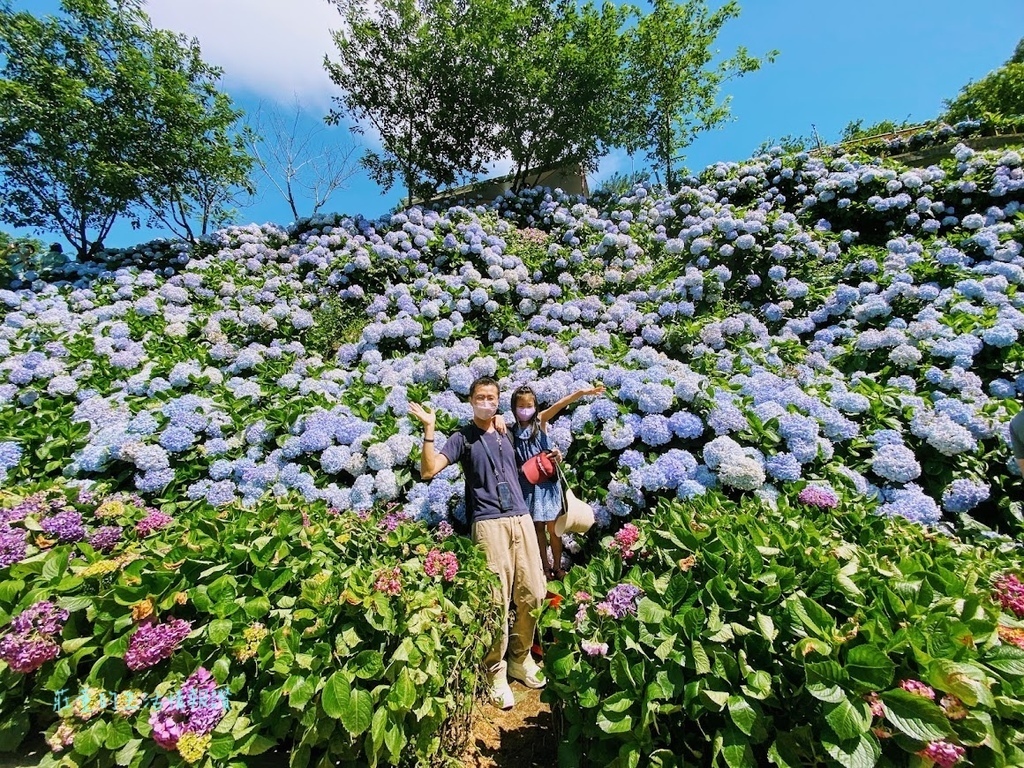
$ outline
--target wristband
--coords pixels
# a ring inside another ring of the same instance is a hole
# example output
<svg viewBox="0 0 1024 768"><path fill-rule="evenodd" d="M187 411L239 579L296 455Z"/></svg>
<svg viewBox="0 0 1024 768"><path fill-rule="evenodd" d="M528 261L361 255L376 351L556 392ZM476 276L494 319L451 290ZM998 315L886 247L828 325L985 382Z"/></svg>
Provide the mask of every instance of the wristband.
<svg viewBox="0 0 1024 768"><path fill-rule="evenodd" d="M433 438L424 438L423 441L424 443L431 442L431 443L435 441L434 440Z"/></svg>

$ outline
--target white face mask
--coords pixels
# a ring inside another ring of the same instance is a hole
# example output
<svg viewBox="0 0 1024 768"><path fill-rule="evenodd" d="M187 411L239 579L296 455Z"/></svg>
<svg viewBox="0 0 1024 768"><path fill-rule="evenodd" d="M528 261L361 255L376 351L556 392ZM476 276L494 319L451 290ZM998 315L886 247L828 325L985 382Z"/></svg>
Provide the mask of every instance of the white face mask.
<svg viewBox="0 0 1024 768"><path fill-rule="evenodd" d="M491 419L495 416L497 409L497 405L493 403L482 403L473 405L474 418L481 421L486 421Z"/></svg>

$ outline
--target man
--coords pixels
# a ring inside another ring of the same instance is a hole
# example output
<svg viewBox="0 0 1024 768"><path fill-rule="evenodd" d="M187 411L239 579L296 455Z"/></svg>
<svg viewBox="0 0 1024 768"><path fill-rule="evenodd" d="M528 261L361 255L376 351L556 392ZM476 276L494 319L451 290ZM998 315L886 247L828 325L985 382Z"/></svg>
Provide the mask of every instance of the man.
<svg viewBox="0 0 1024 768"><path fill-rule="evenodd" d="M537 622L532 613L540 607L546 595L546 585L542 569L537 538L520 487L513 445L508 435L497 431L494 426L500 389L494 378L482 377L472 383L469 397L473 410L473 421L448 439L440 453L434 450L435 414L416 403L409 403L410 414L425 425L420 474L427 481L450 464L460 462L465 477L467 522L471 525L471 539L483 548L489 567L499 578L501 591L494 596L502 608L502 621L497 637L484 658L489 684L489 699L497 706L507 710L514 705L514 697L507 679L511 677L532 688L542 688L545 682L539 667L530 654ZM515 602L516 618L510 634L507 613L510 600ZM505 662L506 649L509 653L509 663Z"/></svg>
<svg viewBox="0 0 1024 768"><path fill-rule="evenodd" d="M1024 475L1024 409L1015 415L1011 420L1009 426L1009 432L1011 448L1022 475Z"/></svg>

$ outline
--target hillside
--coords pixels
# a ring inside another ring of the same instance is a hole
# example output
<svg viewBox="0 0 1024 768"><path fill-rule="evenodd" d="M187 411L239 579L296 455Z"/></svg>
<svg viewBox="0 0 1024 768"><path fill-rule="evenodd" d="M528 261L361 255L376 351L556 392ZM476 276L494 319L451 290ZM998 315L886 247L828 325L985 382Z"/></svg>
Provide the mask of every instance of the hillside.
<svg viewBox="0 0 1024 768"><path fill-rule="evenodd" d="M961 535L930 554L952 573L959 558L979 570L968 586L944 580L934 599L991 594L982 581L1019 560L1021 479L1009 449L1007 426L1024 391L1024 211L1024 165L1019 151L976 152L962 144L935 166L915 169L859 157L772 156L710 167L672 196L641 187L621 199L585 200L539 189L486 207L407 211L377 220L336 215L303 221L288 230L254 225L221 230L194 252L174 243L153 243L0 295L0 474L12 504L60 479L95 494L121 493L133 526L159 512L179 521L151 542L125 528L113 549L79 543L43 512L7 513L0 566L12 569L0 601L4 620L61 583L68 557L50 574L42 564L67 545L90 565L123 550L175 560L222 552L253 549L254 565L269 567L301 555L281 542L327 542L316 567L294 567L295 590L320 605L303 582L341 556L362 574L337 581L340 603L359 578L369 607L379 567L433 546L432 534L404 521L463 523L462 477L451 467L428 485L419 481L417 429L407 415L410 398L438 411L439 443L471 415L464 398L477 375L497 377L506 413L511 389L529 382L545 405L580 387L602 383L608 396L583 402L553 424L550 435L568 456L570 481L595 503L599 529L569 548L593 569L573 568L564 593L633 580L649 597L668 588L670 564L628 567L654 552L704 552L696 543L655 533L710 524L721 550L705 541L709 582L738 556L733 541L764 525L765 546L801 574L820 566L767 540L824 514L805 535L807 551L828 549L828 535L871 551L873 537L905 536L907 558L946 532ZM820 753L849 766L897 759L944 740L972 748L978 765L1013 764L1024 752L1016 733L1024 665L1004 638L1004 678L959 685L960 699L986 711L989 747L935 721L936 713L891 697L897 740L887 741L825 695L823 712L839 746ZM743 703L722 697L718 710L733 713L714 750L694 753L696 763L766 764L753 746L772 738L776 757L790 744L747 711L766 683L748 676ZM626 731L623 761L669 748L650 724L621 727L605 713L566 737L611 762ZM841 604L796 584L774 606L824 627L822 618L798 599L816 598L842 634L848 613L885 580L863 571ZM118 595L123 607L151 595L169 616L177 590L186 590L199 629L210 572L197 567L181 583L165 581ZM395 761L405 744L381 735L337 750L329 733L309 737L306 756L368 754ZM592 711L581 669L604 648L549 673L560 705ZM642 655L710 672L680 630L667 632ZM307 676L283 664L273 685L309 685L302 702L327 696L330 648ZM239 643L246 624L215 612L221 622L196 664L224 642ZM986 654L998 644L999 602L988 598L987 630L973 633ZM627 656L645 643L642 626L668 620L648 605L630 644L609 629ZM893 663L859 664L913 671L911 649L892 642ZM353 521L368 517L398 537L379 544ZM98 506L77 499L78 526L102 523ZM478 604L465 570L450 605ZM104 637L111 643L126 629L112 602ZM567 604L551 631L572 633L577 608ZM804 644L799 648L847 664L846 650ZM277 611L243 602L249 619L273 623ZM94 593L76 583L64 586L79 610ZM685 703L672 694L637 693L630 701ZM107 569L116 580L145 570L122 562ZM357 542L384 558L368 566L354 547ZM725 647L737 639L712 626L708 636ZM260 702L244 678L231 693ZM754 614L733 591L730 611ZM733 510L746 529L720 519L721 510ZM400 645L404 625L381 628ZM25 680L2 670L9 692ZM473 616L461 615L461 630L473 637ZM601 698L624 688L625 670ZM1004 602L1005 628L1019 626ZM815 636L804 624L792 642ZM338 524L353 544L337 544ZM269 724L276 702L260 707ZM891 673L869 691L895 684Z"/></svg>

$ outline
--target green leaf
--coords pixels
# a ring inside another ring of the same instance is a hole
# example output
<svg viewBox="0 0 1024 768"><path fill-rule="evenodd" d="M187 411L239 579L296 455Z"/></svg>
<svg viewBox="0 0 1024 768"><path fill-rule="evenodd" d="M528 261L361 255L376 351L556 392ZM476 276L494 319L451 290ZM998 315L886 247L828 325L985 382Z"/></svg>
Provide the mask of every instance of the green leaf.
<svg viewBox="0 0 1024 768"><path fill-rule="evenodd" d="M773 642L778 632L771 617L761 613L756 614L756 622L759 630L762 635L769 643Z"/></svg>
<svg viewBox="0 0 1024 768"><path fill-rule="evenodd" d="M711 674L711 665L710 658L700 642L695 639L692 643L692 650L696 674L701 675Z"/></svg>
<svg viewBox="0 0 1024 768"><path fill-rule="evenodd" d="M727 705L730 717L735 726L746 736L751 736L760 716L750 702L743 697L733 695L728 698Z"/></svg>
<svg viewBox="0 0 1024 768"><path fill-rule="evenodd" d="M371 723L370 738L367 742L365 748L368 754L372 756L379 754L384 744L385 735L388 722L388 714L386 708L378 708L373 714Z"/></svg>
<svg viewBox="0 0 1024 768"><path fill-rule="evenodd" d="M769 761L780 768L801 768L804 763L800 750L791 734L782 734L769 746L768 755Z"/></svg>
<svg viewBox="0 0 1024 768"><path fill-rule="evenodd" d="M986 675L984 671L972 665L959 663L946 659L934 659L928 666L925 678L931 685L945 692L954 694L970 707L980 704L989 710L995 706L993 695L986 682Z"/></svg>
<svg viewBox="0 0 1024 768"><path fill-rule="evenodd" d="M352 735L357 736L369 729L373 713L373 700L371 695L368 691L358 688L352 688L348 707L342 709L341 722Z"/></svg>
<svg viewBox="0 0 1024 768"><path fill-rule="evenodd" d="M598 712L596 719L596 725L604 732L608 734L626 733L632 729L633 725L632 717L627 713L616 713L606 714L603 709Z"/></svg>
<svg viewBox="0 0 1024 768"><path fill-rule="evenodd" d="M0 725L0 749L4 752L12 752L16 750L28 732L31 724L28 714L24 712L15 712L5 718Z"/></svg>
<svg viewBox="0 0 1024 768"><path fill-rule="evenodd" d="M837 662L830 661L805 664L806 689L812 696L821 701L831 703L837 703L846 699L846 694L841 686L846 679L843 669Z"/></svg>
<svg viewBox="0 0 1024 768"><path fill-rule="evenodd" d="M289 705L294 709L299 710L303 710L315 693L317 681L312 677L308 678L300 678L296 684L292 686L288 696L289 700Z"/></svg>
<svg viewBox="0 0 1024 768"><path fill-rule="evenodd" d="M94 721L90 726L80 731L75 735L73 744L76 751L87 757L95 754L102 748L106 733L106 723L102 721Z"/></svg>
<svg viewBox="0 0 1024 768"><path fill-rule="evenodd" d="M407 668L403 668L391 688L387 698L388 702L400 711L404 712L409 710L415 705L417 690Z"/></svg>
<svg viewBox="0 0 1024 768"><path fill-rule="evenodd" d="M871 716L870 708L863 700L855 703L844 697L840 702L823 704L823 709L826 720L840 740L856 739L870 730Z"/></svg>
<svg viewBox="0 0 1024 768"><path fill-rule="evenodd" d="M380 677L384 670L383 657L380 651L372 650L365 650L358 653L346 666L351 671L358 677L362 679L375 679Z"/></svg>
<svg viewBox="0 0 1024 768"><path fill-rule="evenodd" d="M210 622L207 628L208 637L210 642L215 645L221 645L227 640L231 633L233 622L228 619L219 619Z"/></svg>
<svg viewBox="0 0 1024 768"><path fill-rule="evenodd" d="M993 647L982 660L990 667L1009 675L1024 677L1024 650L1005 645Z"/></svg>
<svg viewBox="0 0 1024 768"><path fill-rule="evenodd" d="M944 713L936 704L922 696L901 690L882 692L880 697L885 705L886 719L900 731L910 737L925 742L944 739L951 736L950 726Z"/></svg>
<svg viewBox="0 0 1024 768"><path fill-rule="evenodd" d="M731 727L722 732L716 733L716 743L721 745L721 752L729 768L756 768L757 763L747 737L735 727Z"/></svg>
<svg viewBox="0 0 1024 768"><path fill-rule="evenodd" d="M834 737L834 735L825 734L822 738L823 745L830 756L843 768L873 768L876 764L881 755L881 747L876 737L872 733L857 738L844 741Z"/></svg>
<svg viewBox="0 0 1024 768"><path fill-rule="evenodd" d="M795 596L789 603L791 612L798 621L812 634L827 641L831 641L836 626L833 618L814 600L805 596Z"/></svg>
<svg viewBox="0 0 1024 768"><path fill-rule="evenodd" d="M108 727L104 744L105 747L110 750L117 750L127 745L131 741L134 734L133 728L127 720L121 719L115 719Z"/></svg>
<svg viewBox="0 0 1024 768"><path fill-rule="evenodd" d="M401 723L389 723L388 727L385 729L384 742L394 764L400 763L401 751L406 742L406 736L400 724Z"/></svg>
<svg viewBox="0 0 1024 768"><path fill-rule="evenodd" d="M663 621L670 615L669 612L648 597L644 597L640 601L637 607L637 615L640 621L645 624L660 626Z"/></svg>
<svg viewBox="0 0 1024 768"><path fill-rule="evenodd" d="M143 742L143 739L131 739L115 754L115 761L118 766L126 767L130 765Z"/></svg>
<svg viewBox="0 0 1024 768"><path fill-rule="evenodd" d="M873 645L867 644L862 644L851 649L847 655L845 670L851 679L861 684L860 688L862 692L883 690L890 686L894 675L895 665L881 649Z"/></svg>
<svg viewBox="0 0 1024 768"><path fill-rule="evenodd" d="M337 671L326 681L321 693L321 703L326 714L330 717L341 720L342 712L349 707L351 696L351 686L344 672Z"/></svg>
<svg viewBox="0 0 1024 768"><path fill-rule="evenodd" d="M267 614L271 609L270 600L266 597L261 595L246 601L244 608L245 613L252 619L257 619Z"/></svg>

